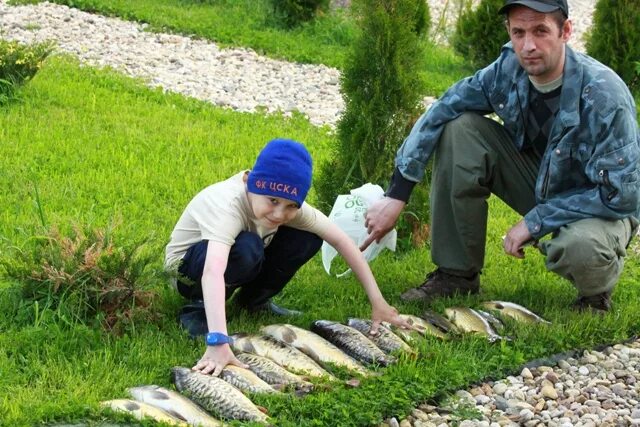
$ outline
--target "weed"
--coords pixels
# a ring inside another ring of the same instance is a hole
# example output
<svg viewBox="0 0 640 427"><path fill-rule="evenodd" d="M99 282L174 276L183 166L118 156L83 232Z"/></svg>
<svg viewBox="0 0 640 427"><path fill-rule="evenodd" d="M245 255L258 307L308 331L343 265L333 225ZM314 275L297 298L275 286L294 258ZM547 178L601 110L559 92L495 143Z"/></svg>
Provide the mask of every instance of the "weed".
<svg viewBox="0 0 640 427"><path fill-rule="evenodd" d="M9 256L0 260L10 278L21 281L23 298L32 303L35 322L42 316L43 308L56 312L58 317L72 323L90 324L97 319L107 331L119 333L131 325L135 319L152 317L150 310L155 294L147 288L154 273L148 267L153 256L144 243L120 246L115 242L113 230L104 230L75 226L69 235L62 234L57 227L53 227L47 234L29 239L24 246L11 248Z"/></svg>

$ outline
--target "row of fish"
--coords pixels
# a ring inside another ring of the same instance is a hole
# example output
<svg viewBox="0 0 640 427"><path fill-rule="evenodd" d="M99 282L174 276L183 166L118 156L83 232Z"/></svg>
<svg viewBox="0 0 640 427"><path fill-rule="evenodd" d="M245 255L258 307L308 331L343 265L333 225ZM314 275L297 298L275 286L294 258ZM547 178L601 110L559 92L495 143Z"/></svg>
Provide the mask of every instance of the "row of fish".
<svg viewBox="0 0 640 427"><path fill-rule="evenodd" d="M157 386L145 386L128 389L133 399L119 399L103 402L105 406L128 412L138 418L150 417L175 425L221 426L222 422L212 417L209 413L224 419L253 421L267 423L266 409L257 407L244 393L279 393L287 387L304 393L311 391L314 386L309 377L322 378L329 381L338 379L329 371L336 366L351 373L367 377L374 373L367 367L371 365L387 366L397 361L397 356L403 354L415 357L416 351L410 346L418 339L427 335L445 339L452 334L471 333L486 335L491 341L505 338L497 334L503 323L487 311L463 307L451 307L444 310L445 317L433 312L425 312L423 316L401 315L413 327L410 331L383 324L376 335L370 334L371 320L349 318L345 324L327 320L318 320L312 323L310 331L287 323L261 327L259 334L233 334L232 347L239 360L248 365L249 370L229 365L216 377L199 373L183 367L173 367L172 372L173 381L179 393ZM510 302L489 301L482 304L485 309L519 321L531 323L549 323L526 308Z"/></svg>

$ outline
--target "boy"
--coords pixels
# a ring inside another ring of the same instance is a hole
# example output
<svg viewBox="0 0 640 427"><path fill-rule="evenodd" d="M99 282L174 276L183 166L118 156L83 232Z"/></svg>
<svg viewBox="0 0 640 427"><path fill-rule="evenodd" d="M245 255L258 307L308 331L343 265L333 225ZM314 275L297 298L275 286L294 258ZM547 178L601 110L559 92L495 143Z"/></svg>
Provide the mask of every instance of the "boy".
<svg viewBox="0 0 640 427"><path fill-rule="evenodd" d="M198 309L198 303L187 305L180 315L181 324L193 335L207 335L207 349L193 369L208 374L218 375L227 364L245 367L233 354L228 343L225 309L225 301L238 289L235 302L249 311L269 310L278 314L294 314L270 302L270 298L280 292L300 267L316 254L324 239L343 256L364 288L372 307L373 334L382 320L403 327L409 327L398 315L397 310L386 302L365 259L353 241L322 213L304 202L311 184L312 162L310 155L303 145L292 140L276 139L269 142L260 153L252 170L241 172L228 179L205 188L190 202L173 230L166 252L165 264L169 270L178 271L177 290L185 297L192 300L203 300L204 309Z"/></svg>

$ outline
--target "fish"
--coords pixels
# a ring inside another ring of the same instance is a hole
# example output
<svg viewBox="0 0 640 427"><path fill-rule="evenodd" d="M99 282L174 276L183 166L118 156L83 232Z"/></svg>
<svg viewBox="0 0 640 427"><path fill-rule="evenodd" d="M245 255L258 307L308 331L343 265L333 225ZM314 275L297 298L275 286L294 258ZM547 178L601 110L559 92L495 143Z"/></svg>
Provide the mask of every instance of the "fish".
<svg viewBox="0 0 640 427"><path fill-rule="evenodd" d="M407 321L411 327L415 329L424 335L429 335L434 336L441 339L446 339L448 338L445 332L444 332L439 328L426 320L421 318L417 316L406 314L400 314L399 317Z"/></svg>
<svg viewBox="0 0 640 427"><path fill-rule="evenodd" d="M351 327L337 322L326 320L317 320L312 323L311 330L329 341L340 348L355 359L368 364L378 364L382 366L387 366L397 360L394 357L385 353L372 341L359 331Z"/></svg>
<svg viewBox="0 0 640 427"><path fill-rule="evenodd" d="M331 380L337 379L311 358L294 347L267 336L244 334L236 334L232 336L232 347L235 352L245 352L260 355L268 358L287 369L296 372L300 372L307 375L315 377L325 377Z"/></svg>
<svg viewBox="0 0 640 427"><path fill-rule="evenodd" d="M436 327L445 333L454 333L454 334L459 332L456 326L450 321L445 317L438 313L429 310L425 310L420 317Z"/></svg>
<svg viewBox="0 0 640 427"><path fill-rule="evenodd" d="M524 307L515 303L500 301L488 301L482 303L482 306L490 310L494 310L498 312L502 315L510 317L518 321L529 323L536 323L549 324L551 323Z"/></svg>
<svg viewBox="0 0 640 427"><path fill-rule="evenodd" d="M367 319L349 318L347 321L347 325L356 329L372 340L380 349L387 353L401 352L411 354L416 354L416 352L404 341L397 335L388 328L382 325L379 326L377 334L371 335L370 333L372 321Z"/></svg>
<svg viewBox="0 0 640 427"><path fill-rule="evenodd" d="M128 388L128 392L136 401L145 403L161 409L179 418L184 420L191 425L196 425L202 427L219 427L223 425L221 421L214 418L193 402L180 394L174 391L155 385L146 385Z"/></svg>
<svg viewBox="0 0 640 427"><path fill-rule="evenodd" d="M148 419L153 419L158 422L162 422L171 425L183 427L188 427L188 425L185 421L171 415L163 410L149 404L129 399L114 399L100 402L100 406L109 408L114 411L127 413L139 420Z"/></svg>
<svg viewBox="0 0 640 427"><path fill-rule="evenodd" d="M476 311L479 314L488 321L491 326L497 331L501 331L504 327L504 323L499 319L489 312L477 309Z"/></svg>
<svg viewBox="0 0 640 427"><path fill-rule="evenodd" d="M255 393L279 393L267 383L258 377L255 373L248 369L232 365L228 365L220 372L220 378L226 381L242 391L242 392Z"/></svg>
<svg viewBox="0 0 640 427"><path fill-rule="evenodd" d="M451 307L445 309L445 314L462 332L480 334L488 337L489 341L493 342L504 338L497 334L486 319L473 309L465 307Z"/></svg>
<svg viewBox="0 0 640 427"><path fill-rule="evenodd" d="M172 367L172 379L178 391L194 401L206 410L223 418L232 420L253 421L266 424L268 419L267 415L260 411L256 405L238 389L220 378L195 371L185 367Z"/></svg>
<svg viewBox="0 0 640 427"><path fill-rule="evenodd" d="M307 381L302 377L290 372L272 360L263 356L249 353L238 353L236 356L240 361L248 365L250 370L267 383L275 387L280 386L287 386L291 385L296 389L310 391L313 389L313 384Z"/></svg>
<svg viewBox="0 0 640 427"><path fill-rule="evenodd" d="M351 371L356 372L364 376L368 376L371 373L361 364L341 350L336 346L319 335L305 329L289 324L276 324L262 327L261 332L276 339L277 340L293 346L307 355L320 364L331 363Z"/></svg>

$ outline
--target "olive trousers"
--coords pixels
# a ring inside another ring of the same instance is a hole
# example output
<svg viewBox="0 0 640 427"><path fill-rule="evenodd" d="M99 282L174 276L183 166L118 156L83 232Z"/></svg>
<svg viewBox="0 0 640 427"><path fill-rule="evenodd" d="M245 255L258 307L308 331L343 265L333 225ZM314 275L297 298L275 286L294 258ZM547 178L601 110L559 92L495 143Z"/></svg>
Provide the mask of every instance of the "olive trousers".
<svg viewBox="0 0 640 427"><path fill-rule="evenodd" d="M535 206L534 190L541 159L531 150L518 151L505 129L495 121L474 113L466 113L446 125L436 150L431 190L432 261L440 268L448 273L468 276L481 271L484 262L487 233L488 199L492 193L520 214L524 215ZM580 220L566 225L555 231L550 238L540 242L539 249L546 258L546 268L567 279L577 288L579 296L590 296L613 290L623 269L626 248L639 224L633 217L622 220L611 220L596 218Z"/></svg>

